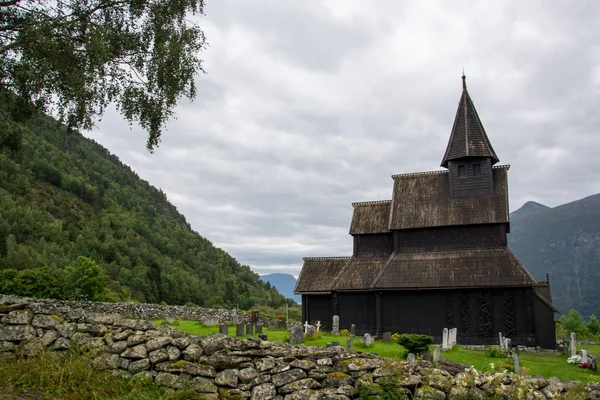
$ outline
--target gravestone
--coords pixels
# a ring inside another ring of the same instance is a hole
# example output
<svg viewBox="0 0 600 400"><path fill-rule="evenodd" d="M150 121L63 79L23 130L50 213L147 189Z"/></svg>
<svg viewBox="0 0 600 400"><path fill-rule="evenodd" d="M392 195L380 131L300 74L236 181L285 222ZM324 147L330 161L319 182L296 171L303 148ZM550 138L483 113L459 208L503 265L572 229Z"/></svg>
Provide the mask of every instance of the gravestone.
<svg viewBox="0 0 600 400"><path fill-rule="evenodd" d="M571 356L575 356L577 355L576 340L576 334L575 332L571 332L570 337L571 341L570 342L570 354Z"/></svg>
<svg viewBox="0 0 600 400"><path fill-rule="evenodd" d="M303 330L301 326L295 326L290 329L290 343L293 344L299 343L303 342L304 338Z"/></svg>
<svg viewBox="0 0 600 400"><path fill-rule="evenodd" d="M514 362L514 373L518 373L519 371L519 352L517 347L517 351L516 351L513 356Z"/></svg>
<svg viewBox="0 0 600 400"><path fill-rule="evenodd" d="M253 335L254 333L254 323L248 323L250 324L246 324L246 335Z"/></svg>
<svg viewBox="0 0 600 400"><path fill-rule="evenodd" d="M356 326L355 324L351 324L350 334L352 338L353 337L356 336Z"/></svg>
<svg viewBox="0 0 600 400"><path fill-rule="evenodd" d="M505 338L505 351L511 352L512 346L512 342L510 338Z"/></svg>
<svg viewBox="0 0 600 400"><path fill-rule="evenodd" d="M391 342L391 337L392 333L390 332L383 332L383 342L387 343Z"/></svg>
<svg viewBox="0 0 600 400"><path fill-rule="evenodd" d="M444 350L448 350L448 337L449 331L448 333L448 328L443 328L442 339L442 349Z"/></svg>
<svg viewBox="0 0 600 400"><path fill-rule="evenodd" d="M346 346L348 351L353 351L353 339L354 338L350 337L346 339Z"/></svg>
<svg viewBox="0 0 600 400"><path fill-rule="evenodd" d="M306 327L305 333L308 337L312 337L314 335L315 331L315 327L312 325L308 325L310 326Z"/></svg>
<svg viewBox="0 0 600 400"><path fill-rule="evenodd" d="M504 339L502 333L503 332L499 332L499 345L501 350L505 351L505 344Z"/></svg>
<svg viewBox="0 0 600 400"><path fill-rule="evenodd" d="M268 339L268 335L266 334L261 334L263 333L259 334L258 333L258 337L260 340L267 341Z"/></svg>
<svg viewBox="0 0 600 400"><path fill-rule="evenodd" d="M207 316L202 318L201 319L201 323L205 326L209 327L213 327L219 325L219 319L214 317Z"/></svg>
<svg viewBox="0 0 600 400"><path fill-rule="evenodd" d="M304 326L303 324L304 330L304 334L307 334L308 333L308 329L311 325L307 322L309 321L305 321Z"/></svg>
<svg viewBox="0 0 600 400"><path fill-rule="evenodd" d="M228 325L226 324L220 324L219 327L219 333L223 334L228 335Z"/></svg>
<svg viewBox="0 0 600 400"><path fill-rule="evenodd" d="M436 345L434 349L433 356L433 357L432 361L435 363L439 361L440 357L440 353L441 349L439 345Z"/></svg>
<svg viewBox="0 0 600 400"><path fill-rule="evenodd" d="M165 321L170 324L171 323L173 323L175 319L173 315L168 315L165 317Z"/></svg>
<svg viewBox="0 0 600 400"><path fill-rule="evenodd" d="M370 334L369 333L365 333L363 337L363 341L365 345L366 346L368 347L372 345L373 340Z"/></svg>
<svg viewBox="0 0 600 400"><path fill-rule="evenodd" d="M432 360L432 356L430 351L428 350L423 353L423 360L431 362Z"/></svg>
<svg viewBox="0 0 600 400"><path fill-rule="evenodd" d="M588 356L587 351L582 349L581 352L582 363L587 363L588 361Z"/></svg>
<svg viewBox="0 0 600 400"><path fill-rule="evenodd" d="M244 324L240 323L236 324L236 336L244 336Z"/></svg>
<svg viewBox="0 0 600 400"><path fill-rule="evenodd" d="M332 324L332 335L337 336L339 335L339 317L338 315L334 315L333 317Z"/></svg>
<svg viewBox="0 0 600 400"><path fill-rule="evenodd" d="M251 311L250 320L251 323L257 323L259 319L259 311Z"/></svg>
<svg viewBox="0 0 600 400"><path fill-rule="evenodd" d="M258 334L262 334L263 332L263 324L259 323L260 324L256 324L255 329L255 333Z"/></svg>
<svg viewBox="0 0 600 400"><path fill-rule="evenodd" d="M329 348L339 346L339 342L330 342L326 343L326 348Z"/></svg>
<svg viewBox="0 0 600 400"><path fill-rule="evenodd" d="M411 353L408 353L407 358L407 362L410 363L414 363L416 359L415 354Z"/></svg>
<svg viewBox="0 0 600 400"><path fill-rule="evenodd" d="M287 325L285 321L280 319L281 320L277 320L276 328L279 330L285 330L287 327Z"/></svg>
<svg viewBox="0 0 600 400"><path fill-rule="evenodd" d="M457 342L457 328L450 328L448 334L448 343L449 349L452 349L455 344L456 346Z"/></svg>
<svg viewBox="0 0 600 400"><path fill-rule="evenodd" d="M316 329L316 332L319 332L320 330L321 325L320 321L317 321L317 324L315 325Z"/></svg>

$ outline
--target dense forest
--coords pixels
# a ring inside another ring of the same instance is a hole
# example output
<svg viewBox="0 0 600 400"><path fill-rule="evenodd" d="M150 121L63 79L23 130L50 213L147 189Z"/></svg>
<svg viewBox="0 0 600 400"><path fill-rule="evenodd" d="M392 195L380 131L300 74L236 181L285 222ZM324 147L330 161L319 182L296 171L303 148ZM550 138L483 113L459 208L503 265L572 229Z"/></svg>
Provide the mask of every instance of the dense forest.
<svg viewBox="0 0 600 400"><path fill-rule="evenodd" d="M0 293L67 298L78 298L114 301L164 302L168 304L192 304L209 307L234 307L248 309L259 306L274 308L296 304L291 300L287 300L271 285L259 280L259 276L194 231L162 191L151 186L99 144L76 133L68 132L56 121L44 115L31 116L20 123L10 118L6 108L11 106L11 98L3 97L0 102L0 143L4 133L18 131L22 139L21 149L17 153L0 150Z"/></svg>

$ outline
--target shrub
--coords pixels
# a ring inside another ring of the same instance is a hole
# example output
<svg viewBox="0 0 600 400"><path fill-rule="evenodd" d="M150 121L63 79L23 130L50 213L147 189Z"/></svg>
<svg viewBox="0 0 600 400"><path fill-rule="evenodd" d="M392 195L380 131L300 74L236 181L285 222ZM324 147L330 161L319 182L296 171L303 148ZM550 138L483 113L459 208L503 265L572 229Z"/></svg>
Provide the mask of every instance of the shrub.
<svg viewBox="0 0 600 400"><path fill-rule="evenodd" d="M349 337L350 336L350 332L346 329L341 329L339 333L342 337L343 336Z"/></svg>
<svg viewBox="0 0 600 400"><path fill-rule="evenodd" d="M496 347L489 347L485 349L485 352L486 356L496 358L503 358L507 357L507 353L501 350L500 348Z"/></svg>
<svg viewBox="0 0 600 400"><path fill-rule="evenodd" d="M304 337L306 341L313 341L320 340L322 337L322 335L320 331L313 331L312 335L305 334Z"/></svg>
<svg viewBox="0 0 600 400"><path fill-rule="evenodd" d="M433 343L433 337L429 335L419 334L399 334L395 342L403 346L410 352L416 354L420 354L428 350L428 346Z"/></svg>
<svg viewBox="0 0 600 400"><path fill-rule="evenodd" d="M391 339L393 342L397 342L398 338L399 338L400 334L396 332L391 335Z"/></svg>

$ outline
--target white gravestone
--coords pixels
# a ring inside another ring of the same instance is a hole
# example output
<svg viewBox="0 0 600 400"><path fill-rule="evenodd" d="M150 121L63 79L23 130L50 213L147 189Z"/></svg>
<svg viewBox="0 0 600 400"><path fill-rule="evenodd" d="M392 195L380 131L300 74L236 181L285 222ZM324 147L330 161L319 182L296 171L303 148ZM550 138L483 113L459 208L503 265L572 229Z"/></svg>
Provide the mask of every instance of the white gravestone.
<svg viewBox="0 0 600 400"><path fill-rule="evenodd" d="M582 349L581 352L582 363L587 363L588 361L588 356L587 351Z"/></svg>
<svg viewBox="0 0 600 400"><path fill-rule="evenodd" d="M318 332L320 331L320 327L321 327L320 321L317 321L317 324L315 325L316 327L316 331Z"/></svg>
<svg viewBox="0 0 600 400"><path fill-rule="evenodd" d="M451 350L455 344L456 346L457 342L457 328L452 328L449 330L448 337L448 345Z"/></svg>
<svg viewBox="0 0 600 400"><path fill-rule="evenodd" d="M338 315L334 315L333 317L332 324L332 335L337 336L339 335L339 317Z"/></svg>
<svg viewBox="0 0 600 400"><path fill-rule="evenodd" d="M442 349L444 350L448 350L448 328L443 328L442 339Z"/></svg>
<svg viewBox="0 0 600 400"><path fill-rule="evenodd" d="M499 343L500 349L504 351L505 349L505 344L504 339L502 333L503 332L499 332Z"/></svg>
<svg viewBox="0 0 600 400"><path fill-rule="evenodd" d="M436 345L434 349L433 356L433 360L431 360L435 363L439 361L440 357L440 346L438 345Z"/></svg>
<svg viewBox="0 0 600 400"><path fill-rule="evenodd" d="M372 345L372 340L373 342L371 335L369 333L365 333L363 339L364 344L367 346L367 347Z"/></svg>
<svg viewBox="0 0 600 400"><path fill-rule="evenodd" d="M575 356L577 355L576 342L576 336L575 332L571 332L570 337L571 340L570 345L571 356Z"/></svg>
<svg viewBox="0 0 600 400"><path fill-rule="evenodd" d="M304 334L307 334L308 333L308 329L311 325L307 322L309 321L305 321L305 324L303 325L304 329Z"/></svg>

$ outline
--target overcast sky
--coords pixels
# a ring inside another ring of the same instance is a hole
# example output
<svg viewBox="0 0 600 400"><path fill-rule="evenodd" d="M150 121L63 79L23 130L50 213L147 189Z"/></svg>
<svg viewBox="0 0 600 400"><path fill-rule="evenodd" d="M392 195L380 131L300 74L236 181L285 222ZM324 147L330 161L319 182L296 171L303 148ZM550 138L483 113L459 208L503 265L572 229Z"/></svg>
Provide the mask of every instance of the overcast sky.
<svg viewBox="0 0 600 400"><path fill-rule="evenodd" d="M446 147L461 91L461 75L464 66L468 88L485 128L501 163L509 164L510 205L512 212L531 199L552 207L600 192L600 131L600 3L563 1L403 1L313 0L295 1L269 0L206 0L205 16L200 20L211 47L201 53L207 74L198 77L198 97L193 103L180 103L154 155L145 150L146 134L137 128L131 129L118 115L109 113L88 136L102 144L151 184L163 190L196 231L259 273L286 272L298 275L304 256L351 255L352 241L348 233L352 212L351 202L390 199L393 174L438 169Z"/></svg>

